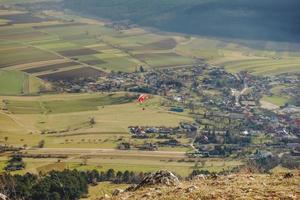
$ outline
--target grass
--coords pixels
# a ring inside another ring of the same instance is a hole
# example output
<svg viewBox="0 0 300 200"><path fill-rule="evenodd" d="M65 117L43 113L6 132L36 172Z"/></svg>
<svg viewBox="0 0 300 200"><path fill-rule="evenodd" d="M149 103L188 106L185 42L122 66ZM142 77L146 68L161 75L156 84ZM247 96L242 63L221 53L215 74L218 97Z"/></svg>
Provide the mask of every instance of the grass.
<svg viewBox="0 0 300 200"><path fill-rule="evenodd" d="M35 43L34 45L37 47L50 50L57 50L61 51L62 50L66 50L71 48L75 48L77 45L70 42L60 41L50 41L52 42L47 42Z"/></svg>
<svg viewBox="0 0 300 200"><path fill-rule="evenodd" d="M26 76L24 73L15 71L5 71L1 70L0 73L0 94L7 95L11 95L22 94L24 90L23 89L24 85L23 84L26 78Z"/></svg>
<svg viewBox="0 0 300 200"><path fill-rule="evenodd" d="M10 20L0 19L0 25L4 25L8 23L9 21Z"/></svg>
<svg viewBox="0 0 300 200"><path fill-rule="evenodd" d="M272 95L274 96L265 96L261 99L264 101L274 104L278 106L283 106L290 101L290 99L286 97L282 96Z"/></svg>
<svg viewBox="0 0 300 200"><path fill-rule="evenodd" d="M68 159L58 162L57 163L58 159L52 158L42 158L38 159L30 158L23 158L26 165L25 169L20 171L16 171L15 173L20 174L24 174L27 172L31 172L36 174L41 172L44 173L53 170L75 169L83 171L91 170L106 171L109 169L113 169L116 171L121 171L123 172L127 170L137 172L135 173L144 172L151 172L156 171L162 169L166 169L172 171L176 174L180 176L185 177L189 175L195 167L195 162L179 162L170 155L164 155L148 154L146 155L141 152L140 155L135 155L125 154L120 157L116 154L105 155L97 157L92 157L86 160L86 165L82 165L83 159L79 156L70 155ZM215 159L206 160L204 166L196 168L199 169L208 170L212 172L218 172L224 169L231 169L231 168L242 164L242 162L237 160L221 159ZM7 158L1 156L0 165L5 166ZM93 156L92 154L88 154L89 156Z"/></svg>
<svg viewBox="0 0 300 200"><path fill-rule="evenodd" d="M219 176L217 180L208 179L204 179L189 181L181 181L180 186L175 189L172 187L158 187L159 193L154 191L153 187L145 187L136 191L123 193L116 198L114 197L111 199L143 199L146 195L150 194L152 199L168 200L173 199L183 200L188 199L214 199L218 200L225 199L264 199L268 198L275 199L297 199L298 194L299 176L297 176L300 170L294 170L291 174L294 174L293 178L283 179L284 174L279 173L273 174L253 174L245 173L233 174L226 176ZM187 188L196 188L191 191L187 191Z"/></svg>
<svg viewBox="0 0 300 200"><path fill-rule="evenodd" d="M136 172L151 172L156 171L162 169L167 169L181 176L185 177L189 175L193 171L195 162L185 162L169 161L173 159L170 155L167 159L159 157L155 158L125 158L121 159L112 157L113 158L102 159L96 158L88 160L87 166L83 166L78 164L73 164L69 167L80 170L90 170L95 169L99 171L105 171L111 168L117 171L123 171L130 170ZM241 162L237 161L224 160L220 159L212 160L206 162L204 167L198 169L208 170L212 172L217 172L237 166L241 164Z"/></svg>
<svg viewBox="0 0 300 200"><path fill-rule="evenodd" d="M135 57L142 60L152 67L168 67L184 65L193 64L195 63L195 60L190 58L184 57L180 55L173 53L155 53L151 54L146 53L148 54L136 54Z"/></svg>
<svg viewBox="0 0 300 200"><path fill-rule="evenodd" d="M20 64L29 63L54 59L60 58L59 57L55 55L48 52L42 51L41 50L30 47L23 47L25 48L10 49L2 50L0 56L0 66L3 67L7 67Z"/></svg>
<svg viewBox="0 0 300 200"><path fill-rule="evenodd" d="M8 100L8 110L15 114L29 114L50 113L65 113L76 112L96 110L98 106L102 106L109 105L126 103L131 101L130 97L115 95L101 95L90 97L81 99L55 100L50 101L38 100L12 100Z"/></svg>
<svg viewBox="0 0 300 200"><path fill-rule="evenodd" d="M18 71L12 71L0 70L0 94L3 95L12 95L31 94L35 94L39 92L41 88L45 88L46 87L45 83L41 80L33 76L31 76L22 72Z"/></svg>
<svg viewBox="0 0 300 200"><path fill-rule="evenodd" d="M278 43L271 43L273 44L266 43L265 45L270 47L270 49L261 50L260 48L250 47L245 44L238 42L231 42L231 43L220 40L207 38L196 37L192 37L189 41L182 43L176 46L176 51L186 56L201 58L205 59L209 63L219 66L224 66L229 72L236 73L240 71L248 71L254 74L259 75L273 75L280 74L288 72L292 73L299 72L300 67L299 65L298 52L294 53L287 51L275 51L274 49L278 48L282 44Z"/></svg>
<svg viewBox="0 0 300 200"><path fill-rule="evenodd" d="M31 135L33 134L29 134L29 130L24 127L24 125L10 116L0 113L0 144L5 144L9 145L9 144L21 146L26 145L24 144L31 146L37 145L38 141L40 141L41 137L41 136L37 134ZM6 136L7 137L7 141L5 141Z"/></svg>
<svg viewBox="0 0 300 200"><path fill-rule="evenodd" d="M6 167L7 163L6 161L0 161L0 173L1 173L5 172L4 168Z"/></svg>
<svg viewBox="0 0 300 200"><path fill-rule="evenodd" d="M88 196L87 198L83 198L80 200L94 200L102 197L106 194L110 195L117 189L122 189L124 190L130 185L126 184L115 184L108 182L102 182L95 186L90 186L88 192Z"/></svg>
<svg viewBox="0 0 300 200"><path fill-rule="evenodd" d="M225 68L229 71L231 72L248 71L259 75L266 74L270 75L275 74L279 74L289 72L299 72L300 70L299 59L293 59L295 58L289 59L284 59L286 58L278 60L279 59L254 60L236 61L232 62L224 63Z"/></svg>
<svg viewBox="0 0 300 200"><path fill-rule="evenodd" d="M6 108L11 112L10 117L21 125L21 129L13 135L9 135L9 144L20 145L26 144L32 146L37 144L39 140L44 139L46 142L46 147L53 147L70 148L74 147L87 148L116 148L119 139L126 141L130 141L130 136L128 132L128 126L140 125L141 126L169 126L173 127L178 126L179 122L193 120L186 114L178 114L169 112L163 109L159 106L160 99L157 97L151 98L143 111L141 106L134 102L127 102L131 99L123 95L125 93L117 93L113 95L103 94L85 94L63 95L50 95L31 97L4 97L8 103ZM40 131L53 131L62 133L52 135L41 135ZM185 151L187 148L161 148L165 150L176 151ZM92 127L89 122L92 117L96 122ZM9 126L4 126L2 130L4 136ZM34 134L29 136L30 131ZM140 141L135 141L135 143L140 143ZM189 141L182 141L185 143ZM8 122L2 122L8 124Z"/></svg>
<svg viewBox="0 0 300 200"><path fill-rule="evenodd" d="M4 114L0 113L0 132L10 132L19 131L23 129L13 120L8 116ZM0 139L3 140L3 138Z"/></svg>

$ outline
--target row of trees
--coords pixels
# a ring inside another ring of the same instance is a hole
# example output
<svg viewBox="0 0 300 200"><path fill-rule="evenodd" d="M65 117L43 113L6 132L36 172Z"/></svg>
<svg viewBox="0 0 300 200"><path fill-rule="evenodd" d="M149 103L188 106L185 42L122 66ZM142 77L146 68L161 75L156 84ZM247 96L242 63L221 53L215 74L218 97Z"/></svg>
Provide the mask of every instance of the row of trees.
<svg viewBox="0 0 300 200"><path fill-rule="evenodd" d="M78 199L88 193L88 183L86 173L75 170L65 170L61 172L59 171L53 171L48 174L43 176L39 176L28 173L24 175L16 175L4 174L0 176L0 193L7 195L11 199L38 200L44 199L59 200L73 200Z"/></svg>
<svg viewBox="0 0 300 200"><path fill-rule="evenodd" d="M117 184L121 183L134 184L141 182L141 181L145 175L143 172L137 173L130 171L127 170L123 172L121 171L116 171L112 169L107 170L109 171L103 172L99 172L96 170L89 171L87 172L88 182L92 184L97 184L97 182L109 181Z"/></svg>
<svg viewBox="0 0 300 200"><path fill-rule="evenodd" d="M13 171L20 170L25 168L25 164L21 156L19 155L14 155L8 162L7 166L4 169L7 171Z"/></svg>
<svg viewBox="0 0 300 200"><path fill-rule="evenodd" d="M0 175L0 193L4 194L11 199L38 200L44 199L59 200L74 200L79 199L87 195L88 191L88 184L95 185L99 182L108 181L115 183L139 183L142 179L144 177L144 173L136 173L128 171L123 172L119 171L117 172L110 168L107 172L98 172L97 170L87 171L68 170L60 171L52 171L45 175L36 175L28 173L24 175L18 175L4 174Z"/></svg>

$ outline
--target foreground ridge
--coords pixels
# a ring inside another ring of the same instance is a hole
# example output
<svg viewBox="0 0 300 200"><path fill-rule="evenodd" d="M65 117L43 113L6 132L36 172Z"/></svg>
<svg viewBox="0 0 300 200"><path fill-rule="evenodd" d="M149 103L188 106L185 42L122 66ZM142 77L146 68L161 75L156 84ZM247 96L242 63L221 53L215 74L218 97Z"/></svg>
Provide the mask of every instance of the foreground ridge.
<svg viewBox="0 0 300 200"><path fill-rule="evenodd" d="M283 174L235 174L220 176L198 176L193 178L192 180L179 182L177 177L170 172L163 170L151 174L144 179L141 183L136 186L133 186L126 190L117 193L112 197L101 198L103 199L122 200L128 199L137 200L157 199L158 200L174 199L178 200L185 199L286 199L295 200L299 198L300 193L299 189L300 177L299 171L294 171L293 173Z"/></svg>

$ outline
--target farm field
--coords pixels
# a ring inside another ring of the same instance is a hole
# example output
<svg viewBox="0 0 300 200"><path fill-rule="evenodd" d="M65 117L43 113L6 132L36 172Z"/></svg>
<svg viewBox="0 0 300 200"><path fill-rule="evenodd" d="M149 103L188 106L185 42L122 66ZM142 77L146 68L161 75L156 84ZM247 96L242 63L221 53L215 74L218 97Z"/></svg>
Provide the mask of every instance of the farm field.
<svg viewBox="0 0 300 200"><path fill-rule="evenodd" d="M269 102L275 105L279 106L283 106L290 101L290 99L286 97L282 96L278 96L274 95L275 96L265 96L261 99L264 101Z"/></svg>
<svg viewBox="0 0 300 200"><path fill-rule="evenodd" d="M71 70L67 65L58 66L49 64L45 71L44 62L60 59L65 59L66 63L74 63L83 66L83 70L90 70L85 67L91 67L97 70L112 71L133 71L138 67L142 65L145 67L176 66L183 64L191 64L196 63L194 59L185 57L172 52L177 42L172 36L163 36L145 31L135 29L131 30L118 31L100 21L95 21L59 12L45 12L43 18L39 18L36 16L31 16L27 13L20 13L12 11L12 15L4 15L0 17L3 23L8 23L7 25L0 27L0 51L4 52L1 58L0 67L5 68L22 70L38 76L43 79L52 79L57 76L59 79L64 78L60 72L67 72ZM144 59L140 59L134 55L144 53L144 48L148 51L153 52L153 56ZM76 20L73 22L63 22L67 19L72 17ZM26 16L26 21L20 21L22 15ZM1 10L0 12L7 14L8 11ZM31 62L34 66L27 69ZM47 21L47 17L51 17L51 21ZM83 76L87 77L91 74L88 73ZM37 72L45 72L42 75ZM33 23L28 23L31 19ZM162 49L162 44L166 44ZM41 61L41 65L37 64ZM55 74L51 73L55 70Z"/></svg>
<svg viewBox="0 0 300 200"><path fill-rule="evenodd" d="M224 67L226 69L230 72L235 73L242 71L247 71L256 75L275 75L285 73L294 73L299 72L300 68L299 63L299 51L294 51L293 44L284 43L266 42L256 43L237 41L236 43L213 39L192 37L190 40L177 45L176 50L184 55L191 56L203 59L212 65ZM283 49L279 51L275 50L279 48Z"/></svg>
<svg viewBox="0 0 300 200"><path fill-rule="evenodd" d="M203 62L223 67L233 73L244 70L260 75L268 74L272 75L289 72L293 73L300 71L298 53L290 51L294 47L286 43L266 43L255 46L242 41L229 42L211 38L197 37L190 37L168 33L162 33L135 27L122 30L118 30L106 22L99 20L94 20L58 11L45 11L38 15L31 15L25 11L11 10L0 10L0 22L5 24L0 27L0 68L21 70L45 80L58 80L73 77L77 77L79 73L84 77L89 77L93 73L100 74L104 71L133 71L140 66L147 68L156 68L192 65ZM274 49L280 46L284 51L274 53ZM56 65L55 60L65 60Z"/></svg>
<svg viewBox="0 0 300 200"><path fill-rule="evenodd" d="M145 110L135 102L135 96L131 96L123 93L117 93L113 94L88 94L66 95L47 95L32 97L21 97L5 96L1 97L2 106L7 110L2 115L16 123L21 127L17 130L13 131L15 135L6 134L7 129L5 126L0 128L1 132L1 139L8 137L7 144L20 146L24 145L33 146L37 145L38 141L44 139L46 147L51 147L70 148L74 147L87 148L116 148L118 141L126 140L130 140L130 136L128 132L128 126L133 126L137 125L144 126L169 126L174 127L178 126L179 122L193 120L186 113L181 115L170 113L159 106L160 97L155 97L145 104ZM137 145L143 141L135 140ZM90 124L92 117L94 122ZM186 149L179 149L180 152Z"/></svg>
<svg viewBox="0 0 300 200"><path fill-rule="evenodd" d="M0 94L7 95L21 95L21 94L25 95L30 94L34 94L38 93L41 89L49 87L47 85L47 84L38 78L31 75L26 74L19 71L14 71L0 70Z"/></svg>
<svg viewBox="0 0 300 200"><path fill-rule="evenodd" d="M260 60L262 59L254 60L256 59L251 60L237 61L230 62L226 62L223 64L227 70L234 73L240 71L248 71L258 75L271 75L285 73L289 72L290 73L294 73L299 72L300 66L300 59L296 58L287 58L282 60L278 59L272 59Z"/></svg>
<svg viewBox="0 0 300 200"><path fill-rule="evenodd" d="M156 171L160 169L167 169L172 171L180 176L187 176L195 167L195 162L181 161L184 157L184 154L173 154L167 151L163 152L147 152L137 151L133 154L129 152L125 152L113 150L107 150L107 153L88 151L81 151L79 148L78 151L74 151L74 153L80 153L82 156L69 154L69 157L64 161L57 163L58 159L52 158L41 158L37 159L31 158L24 158L26 165L25 169L15 173L24 174L28 172L37 173L50 171L55 169L58 170L62 170L67 168L81 170L91 170L106 171L112 168L116 171L121 171L123 172L129 169L135 172L149 172ZM200 164L197 168L214 172L217 172L235 167L244 163L233 159L199 159L199 164L201 161L204 165ZM51 149L47 149L48 153L56 153L59 151L49 148ZM71 150L67 151L64 155L68 155ZM34 151L41 154L43 151ZM5 159L2 159L2 163L5 163ZM28 151L29 156L32 151ZM87 164L82 164L84 162Z"/></svg>

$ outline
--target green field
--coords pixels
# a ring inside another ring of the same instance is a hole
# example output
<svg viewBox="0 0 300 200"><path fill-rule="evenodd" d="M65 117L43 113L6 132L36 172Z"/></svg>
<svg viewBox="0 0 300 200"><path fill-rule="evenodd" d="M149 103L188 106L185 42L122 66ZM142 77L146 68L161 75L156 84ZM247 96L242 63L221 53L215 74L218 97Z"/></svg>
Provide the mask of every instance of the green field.
<svg viewBox="0 0 300 200"><path fill-rule="evenodd" d="M261 60L263 59L255 60L256 59L250 60L240 61L226 62L223 64L227 70L234 73L237 72L242 71L246 71L259 75L271 75L284 73L288 72L292 73L299 72L300 68L300 59L296 58L286 58L282 59L271 59Z"/></svg>
<svg viewBox="0 0 300 200"><path fill-rule="evenodd" d="M272 96L265 96L261 99L264 101L269 102L275 105L279 106L283 106L290 101L290 99L286 97L282 96L278 96L274 95Z"/></svg>
<svg viewBox="0 0 300 200"><path fill-rule="evenodd" d="M41 89L46 87L45 83L41 80L33 76L17 71L10 71L0 70L0 95L19 95L23 94L24 95L30 94L34 94L38 93Z"/></svg>
<svg viewBox="0 0 300 200"><path fill-rule="evenodd" d="M176 48L177 51L184 55L192 56L204 59L209 63L218 66L222 66L229 71L235 73L241 71L246 71L258 75L275 75L290 72L295 73L300 71L299 60L299 51L294 52L292 51L276 51L277 48L284 47L289 50L294 44L270 42L265 42L261 41L261 46L266 46L262 48L258 46L255 41L251 42L227 42L220 40L212 39L208 38L192 37L189 41L179 44Z"/></svg>
<svg viewBox="0 0 300 200"><path fill-rule="evenodd" d="M7 107L10 112L14 114L24 114L55 113L62 113L77 112L84 111L97 110L97 106L102 106L118 104L127 103L133 100L129 97L116 95L93 95L93 97L81 98L73 100L72 99L64 100L54 100L50 101L38 100L27 100L23 101L17 100L7 100Z"/></svg>
<svg viewBox="0 0 300 200"><path fill-rule="evenodd" d="M73 15L67 12L45 11L44 14L49 17L57 19L54 22L24 23L0 27L0 68L7 67L14 69L20 69L32 65L39 67L39 61L51 61L64 58L70 61L74 58L82 62L107 71L133 71L138 67L142 65L147 68L169 67L196 64L200 59L217 66L223 66L229 71L234 73L245 70L255 74L261 75L270 74L268 75L279 74L289 72L299 72L299 52L291 52L287 50L293 45L287 43L265 42L256 48L255 41L253 43L244 41L228 42L222 40L195 36L191 37L149 31L142 28L131 28L127 30L117 30L109 26L104 22ZM63 51L74 50L79 50L81 49L92 49L97 51L96 53L86 54L80 52L76 55L67 57L58 54ZM1 13L4 15L10 12L17 16L18 12L14 10L0 10L0 21L5 23L5 19L1 19ZM286 51L274 51L279 47L285 47ZM66 67L59 70L71 70ZM65 25L66 20L73 20Z"/></svg>
<svg viewBox="0 0 300 200"><path fill-rule="evenodd" d="M113 154L111 158L97 158L87 159L87 165L81 165L83 159L73 158L75 159L69 159L65 162L57 163L57 159L51 158L36 159L30 158L25 158L26 168L23 170L14 173L23 174L30 172L35 173L50 171L54 169L58 170L62 170L68 168L70 169L85 170L83 171L90 170L106 171L109 169L113 169L116 171L124 171L128 170L136 172L151 172L156 171L162 169L167 169L175 173L180 176L185 177L189 175L195 168L195 162L179 162L175 159L172 159L172 156L164 157L158 156L148 157L141 157L137 158L125 157L121 159L114 157L117 156ZM205 165L197 168L199 169L208 170L212 172L219 172L225 169L230 169L234 167L242 164L242 162L240 161L229 159L211 159L209 160L203 159ZM2 165L5 165L5 161L1 161L0 164L3 163Z"/></svg>
<svg viewBox="0 0 300 200"><path fill-rule="evenodd" d="M2 106L7 108L8 112L7 116L19 124L21 128L12 132L17 133L13 135L8 134L6 126L0 128L1 132L0 137L4 138L5 136L9 137L8 143L18 145L22 145L26 144L30 146L36 145L40 139L45 139L47 147L55 147L70 148L74 147L89 148L116 148L119 139L127 141L131 138L128 132L128 126L140 125L141 126L178 126L179 122L184 121L190 121L193 119L186 114L176 114L168 112L159 106L160 98L156 97L152 98L145 106L145 110L130 97L123 93L118 93L114 94L88 94L66 95L48 95L32 97L1 97L0 99L5 100ZM96 123L91 126L89 122L92 117ZM136 145L144 141L135 140ZM187 144L188 141L181 140ZM176 149L182 151L187 149ZM56 134L47 134L48 132ZM31 134L30 138L26 137Z"/></svg>

